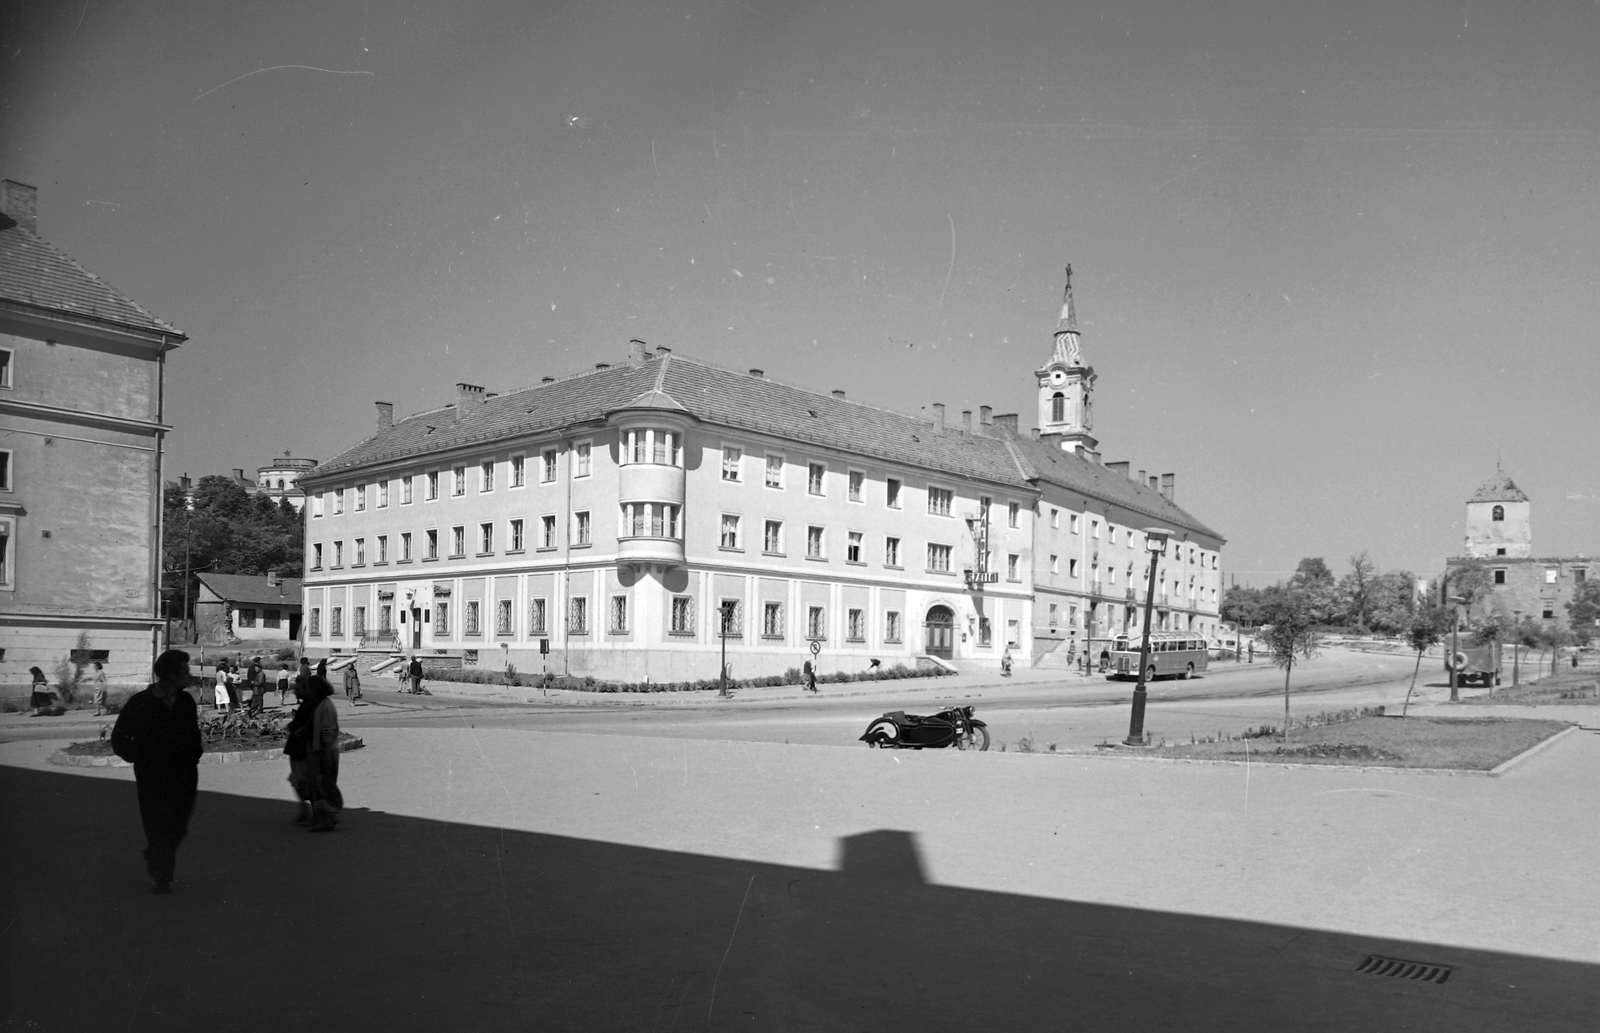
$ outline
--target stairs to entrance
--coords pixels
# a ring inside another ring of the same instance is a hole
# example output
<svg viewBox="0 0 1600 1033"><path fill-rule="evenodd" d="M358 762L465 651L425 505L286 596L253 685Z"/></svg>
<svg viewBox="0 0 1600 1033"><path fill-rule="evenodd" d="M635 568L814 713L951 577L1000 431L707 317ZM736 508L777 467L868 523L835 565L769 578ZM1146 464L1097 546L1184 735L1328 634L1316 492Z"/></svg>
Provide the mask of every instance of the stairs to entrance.
<svg viewBox="0 0 1600 1033"><path fill-rule="evenodd" d="M1071 657L1072 651L1072 643L1065 640L1056 643L1054 648L1042 654L1035 659L1033 665L1034 669L1059 670L1072 670L1076 665Z"/></svg>

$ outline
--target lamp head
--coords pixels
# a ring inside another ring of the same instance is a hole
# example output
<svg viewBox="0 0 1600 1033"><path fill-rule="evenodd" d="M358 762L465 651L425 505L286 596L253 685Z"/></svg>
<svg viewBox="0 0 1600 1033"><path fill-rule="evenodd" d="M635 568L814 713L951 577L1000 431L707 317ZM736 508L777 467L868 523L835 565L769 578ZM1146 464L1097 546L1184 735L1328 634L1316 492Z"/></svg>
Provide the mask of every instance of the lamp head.
<svg viewBox="0 0 1600 1033"><path fill-rule="evenodd" d="M1144 528L1145 542L1145 547L1153 555L1164 553L1167 541L1173 533L1165 528Z"/></svg>

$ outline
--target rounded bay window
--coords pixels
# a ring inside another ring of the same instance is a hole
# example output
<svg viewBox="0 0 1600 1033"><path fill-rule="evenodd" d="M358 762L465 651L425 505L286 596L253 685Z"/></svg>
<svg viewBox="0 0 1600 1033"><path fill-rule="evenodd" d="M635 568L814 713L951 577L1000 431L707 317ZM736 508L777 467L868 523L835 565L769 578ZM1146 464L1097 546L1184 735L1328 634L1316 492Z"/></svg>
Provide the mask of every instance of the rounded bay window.
<svg viewBox="0 0 1600 1033"><path fill-rule="evenodd" d="M683 513L685 494L684 435L692 418L686 412L667 409L657 404L646 407L632 408L611 414L611 422L618 428L619 500L619 563L670 567L684 564Z"/></svg>

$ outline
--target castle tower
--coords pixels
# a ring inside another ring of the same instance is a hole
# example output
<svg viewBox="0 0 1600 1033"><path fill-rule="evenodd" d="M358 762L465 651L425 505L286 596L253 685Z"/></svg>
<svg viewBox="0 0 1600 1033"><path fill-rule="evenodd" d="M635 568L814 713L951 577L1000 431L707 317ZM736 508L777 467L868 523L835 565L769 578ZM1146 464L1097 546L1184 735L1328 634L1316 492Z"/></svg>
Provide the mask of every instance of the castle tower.
<svg viewBox="0 0 1600 1033"><path fill-rule="evenodd" d="M1525 558L1532 556L1530 501L1527 495L1520 489L1497 467L1496 473L1478 489L1466 503L1465 554L1476 558L1508 557Z"/></svg>
<svg viewBox="0 0 1600 1033"><path fill-rule="evenodd" d="M1082 360L1069 265L1066 269L1066 283L1060 316L1054 335L1054 348L1050 361L1035 373L1039 389L1039 423L1041 438L1058 444L1063 450L1080 454L1091 459L1096 457L1097 440L1092 435L1092 391L1097 374Z"/></svg>

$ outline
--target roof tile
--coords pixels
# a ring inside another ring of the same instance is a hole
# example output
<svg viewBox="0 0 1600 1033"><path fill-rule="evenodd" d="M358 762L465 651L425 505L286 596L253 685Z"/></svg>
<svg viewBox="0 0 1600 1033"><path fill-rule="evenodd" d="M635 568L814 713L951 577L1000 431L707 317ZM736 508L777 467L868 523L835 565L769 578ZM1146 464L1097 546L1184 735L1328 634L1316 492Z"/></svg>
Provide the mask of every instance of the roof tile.
<svg viewBox="0 0 1600 1033"><path fill-rule="evenodd" d="M131 328L182 337L182 333L170 324L154 316L131 299L35 234L8 217L0 215L0 298L42 309Z"/></svg>

